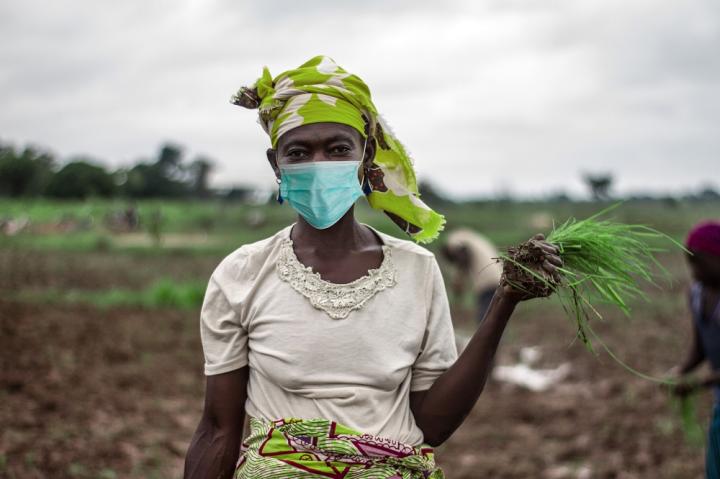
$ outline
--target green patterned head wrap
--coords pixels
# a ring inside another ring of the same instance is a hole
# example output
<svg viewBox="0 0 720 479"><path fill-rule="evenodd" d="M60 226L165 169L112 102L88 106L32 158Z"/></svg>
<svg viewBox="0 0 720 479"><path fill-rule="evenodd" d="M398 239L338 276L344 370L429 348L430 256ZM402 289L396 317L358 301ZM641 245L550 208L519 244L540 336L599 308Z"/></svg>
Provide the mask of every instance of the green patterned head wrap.
<svg viewBox="0 0 720 479"><path fill-rule="evenodd" d="M445 218L431 209L420 199L412 161L402 145L378 113L366 84L357 76L346 72L327 56L316 56L296 69L284 72L273 78L266 67L262 75L252 87L242 87L232 99L232 103L246 108L259 109L259 122L270 137L272 146L276 147L279 138L288 131L302 125L325 122L345 124L354 128L364 137L373 139L376 143L376 153L372 167L365 170L366 185L370 191L367 198L373 208L383 211L417 242L429 242L435 239L444 226Z"/></svg>

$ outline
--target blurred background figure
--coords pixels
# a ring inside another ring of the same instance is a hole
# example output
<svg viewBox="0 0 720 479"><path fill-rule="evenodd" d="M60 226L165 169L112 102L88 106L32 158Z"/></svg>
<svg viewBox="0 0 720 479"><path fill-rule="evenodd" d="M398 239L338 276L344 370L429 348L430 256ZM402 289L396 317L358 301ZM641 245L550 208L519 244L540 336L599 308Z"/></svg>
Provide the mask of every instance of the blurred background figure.
<svg viewBox="0 0 720 479"><path fill-rule="evenodd" d="M442 255L452 267L452 280L451 285L453 293L458 296L463 296L468 290L474 295L476 308L475 317L478 324L482 321L492 299L494 293L499 283L503 268L497 260L499 252L489 240L480 234L469 229L458 229L448 233L446 241L441 250Z"/></svg>
<svg viewBox="0 0 720 479"><path fill-rule="evenodd" d="M686 361L677 369L682 378L673 391L677 394L683 396L701 388L712 387L715 395L715 403L709 430L706 466L706 477L712 479L720 478L720 222L713 221L699 224L692 229L687 238L686 247L691 252L687 256L694 282L690 291L690 304L693 328L693 342ZM713 372L701 380L687 379L683 377L695 369L707 359Z"/></svg>

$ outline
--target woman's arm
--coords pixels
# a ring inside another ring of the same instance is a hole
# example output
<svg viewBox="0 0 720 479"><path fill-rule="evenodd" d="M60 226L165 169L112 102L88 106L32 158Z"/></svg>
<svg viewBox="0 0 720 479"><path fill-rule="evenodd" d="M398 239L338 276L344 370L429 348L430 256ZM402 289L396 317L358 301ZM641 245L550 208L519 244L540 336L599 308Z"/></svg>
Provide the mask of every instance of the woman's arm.
<svg viewBox="0 0 720 479"><path fill-rule="evenodd" d="M184 479L228 479L232 477L239 454L243 431L245 411L244 407L247 394L248 366L237 370L207 377L205 403L202 418L193 436L186 457Z"/></svg>
<svg viewBox="0 0 720 479"><path fill-rule="evenodd" d="M701 381L701 386L704 387L713 387L719 385L720 385L720 371L714 371L709 375Z"/></svg>
<svg viewBox="0 0 720 479"><path fill-rule="evenodd" d="M462 423L473 407L482 392L491 369L496 350L507 323L518 301L508 297L498 288L482 323L456 362L434 382L429 390L411 393L411 406L417 425L423 432L427 443L433 446L441 445Z"/></svg>
<svg viewBox="0 0 720 479"><path fill-rule="evenodd" d="M671 369L669 378L672 382L669 386L670 391L677 396L684 396L689 394L702 387L710 387L720 383L720 373L715 373L704 380L700 381L690 378L684 377L700 365L706 358L704 350L699 335L700 334L693 320L692 323L692 343L685 360L680 366L676 366Z"/></svg>
<svg viewBox="0 0 720 479"><path fill-rule="evenodd" d="M423 431L426 443L436 446L446 441L462 423L474 406L482 391L492 368L493 360L505 327L519 301L531 298L524 293L516 290L505 283L497 289L483 321L458 359L450 368L437 378L431 387L426 391L411 393L410 405L418 427ZM536 235L533 239L540 243L545 253L545 260L541 268L553 276L557 275L556 267L562 265L557 248L545 242L543 235Z"/></svg>
<svg viewBox="0 0 720 479"><path fill-rule="evenodd" d="M685 361L683 363L678 370L678 374L683 375L687 374L693 370L703 362L705 358L704 350L703 350L699 335L699 332L693 321L692 324L692 344Z"/></svg>
<svg viewBox="0 0 720 479"><path fill-rule="evenodd" d="M668 373L669 384L665 385L674 395L683 396L691 393L698 388L704 386L701 382L685 377L699 366L705 359L705 354L695 322L691 318L692 336L692 342L685 360L681 365L673 367ZM709 386L714 385L716 381L709 381Z"/></svg>

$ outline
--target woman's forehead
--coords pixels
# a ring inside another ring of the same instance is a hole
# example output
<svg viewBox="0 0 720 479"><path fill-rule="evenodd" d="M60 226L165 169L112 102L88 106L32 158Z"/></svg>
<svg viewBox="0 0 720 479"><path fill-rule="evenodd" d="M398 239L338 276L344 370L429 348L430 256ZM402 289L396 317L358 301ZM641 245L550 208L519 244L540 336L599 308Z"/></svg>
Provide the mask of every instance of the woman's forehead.
<svg viewBox="0 0 720 479"><path fill-rule="evenodd" d="M282 145L294 142L309 142L326 141L344 138L353 141L360 141L360 134L353 128L347 125L339 123L325 122L327 123L317 123L299 126L291 130L284 134L279 138L278 145Z"/></svg>

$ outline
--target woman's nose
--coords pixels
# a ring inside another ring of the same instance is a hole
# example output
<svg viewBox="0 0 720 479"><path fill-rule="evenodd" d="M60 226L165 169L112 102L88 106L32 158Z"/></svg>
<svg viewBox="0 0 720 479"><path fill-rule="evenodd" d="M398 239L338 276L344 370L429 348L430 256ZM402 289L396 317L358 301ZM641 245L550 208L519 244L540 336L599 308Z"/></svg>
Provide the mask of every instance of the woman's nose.
<svg viewBox="0 0 720 479"><path fill-rule="evenodd" d="M323 149L319 149L312 152L311 161L315 162L326 161L330 161L331 159L330 155Z"/></svg>

